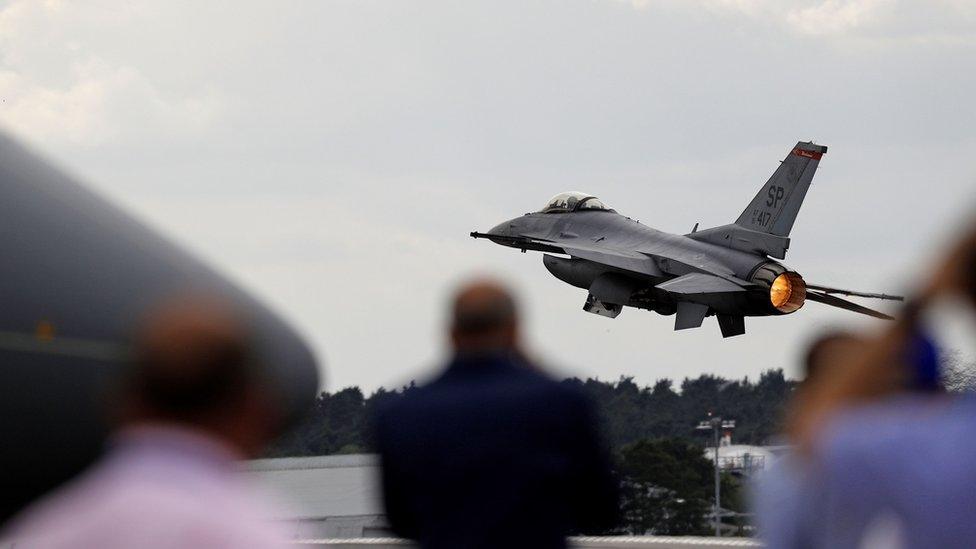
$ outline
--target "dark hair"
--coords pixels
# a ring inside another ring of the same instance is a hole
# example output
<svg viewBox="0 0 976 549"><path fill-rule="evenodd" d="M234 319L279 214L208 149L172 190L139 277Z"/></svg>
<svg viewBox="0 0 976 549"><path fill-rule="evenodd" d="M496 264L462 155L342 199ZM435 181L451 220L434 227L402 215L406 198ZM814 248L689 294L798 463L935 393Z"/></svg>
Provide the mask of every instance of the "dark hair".
<svg viewBox="0 0 976 549"><path fill-rule="evenodd" d="M202 419L239 399L254 376L254 360L249 337L235 325L225 322L223 318L207 318L205 314L201 316L178 316L164 319L152 326L136 341L135 358L127 389L131 396L145 408L145 413L161 418L190 422Z"/></svg>
<svg viewBox="0 0 976 549"><path fill-rule="evenodd" d="M457 333L463 335L478 335L492 332L515 323L517 319L517 309L513 297L506 291L499 287L486 286L475 290L470 289L461 292L455 300L453 306L453 330Z"/></svg>

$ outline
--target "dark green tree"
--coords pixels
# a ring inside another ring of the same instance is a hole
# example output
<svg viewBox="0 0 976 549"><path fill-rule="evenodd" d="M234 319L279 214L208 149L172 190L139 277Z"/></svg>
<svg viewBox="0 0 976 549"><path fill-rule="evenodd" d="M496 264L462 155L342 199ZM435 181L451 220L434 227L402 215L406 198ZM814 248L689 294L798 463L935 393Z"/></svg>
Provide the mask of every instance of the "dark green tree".
<svg viewBox="0 0 976 549"><path fill-rule="evenodd" d="M713 471L712 463L704 458L702 448L685 440L670 438L664 439L639 441L622 449L619 461L620 475L622 479L622 512L624 519L623 529L632 534L677 535L695 535L707 533L706 516L709 510L709 497Z"/></svg>

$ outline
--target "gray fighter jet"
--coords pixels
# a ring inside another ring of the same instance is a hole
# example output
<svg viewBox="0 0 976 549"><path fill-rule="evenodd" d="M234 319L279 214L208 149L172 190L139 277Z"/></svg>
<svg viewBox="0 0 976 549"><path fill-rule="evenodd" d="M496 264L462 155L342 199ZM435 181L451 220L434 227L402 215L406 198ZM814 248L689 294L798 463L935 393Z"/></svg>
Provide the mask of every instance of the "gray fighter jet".
<svg viewBox="0 0 976 549"><path fill-rule="evenodd" d="M828 147L799 141L734 223L698 231L697 223L690 234L680 235L658 231L617 213L591 194L570 191L554 196L542 210L501 223L486 233L472 232L471 236L522 250L550 252L543 257L545 267L558 279L589 291L583 310L614 319L625 306L652 310L664 315L675 314L675 330L701 327L705 317L715 314L723 337L745 334L745 316L785 315L798 311L808 300L888 320L890 316L840 298L834 294L901 301L899 296L851 291L806 283L800 274L772 258L783 259L790 244L789 234L817 167Z"/></svg>

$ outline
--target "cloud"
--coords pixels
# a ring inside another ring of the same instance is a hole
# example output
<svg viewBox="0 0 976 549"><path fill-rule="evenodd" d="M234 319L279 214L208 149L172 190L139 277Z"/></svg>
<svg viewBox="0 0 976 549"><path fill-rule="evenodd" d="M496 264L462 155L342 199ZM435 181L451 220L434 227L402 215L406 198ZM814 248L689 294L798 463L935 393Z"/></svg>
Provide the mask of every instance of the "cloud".
<svg viewBox="0 0 976 549"><path fill-rule="evenodd" d="M643 9L648 8L651 4L651 0L618 0L618 1L630 4L632 6L636 9Z"/></svg>
<svg viewBox="0 0 976 549"><path fill-rule="evenodd" d="M227 102L214 88L205 86L189 93L168 93L137 67L110 61L86 45L87 31L93 27L105 32L138 22L140 15L137 11L103 10L54 2L16 1L0 10L0 46L3 52L0 61L0 124L35 141L93 145L136 139L147 136L193 136L213 125Z"/></svg>
<svg viewBox="0 0 976 549"><path fill-rule="evenodd" d="M639 10L659 8L706 11L714 14L739 16L753 23L782 28L797 35L838 39L856 39L882 45L899 43L953 45L976 45L976 4L965 0L937 0L929 2L915 2L904 0L822 0L815 2L792 0L616 0L627 3Z"/></svg>
<svg viewBox="0 0 976 549"><path fill-rule="evenodd" d="M824 35L837 34L854 31L876 21L885 6L892 3L887 0L828 0L819 4L787 11L785 15L786 22L793 28L802 34L813 35Z"/></svg>
<svg viewBox="0 0 976 549"><path fill-rule="evenodd" d="M3 101L0 118L6 127L35 140L61 140L73 143L99 144L146 135L161 136L183 135L199 133L209 127L220 116L221 98L211 90L189 97L166 97L139 71L131 67L110 66L103 60L93 56L86 60L73 63L70 70L73 79L65 86L46 85L16 70L0 70L0 95Z"/></svg>

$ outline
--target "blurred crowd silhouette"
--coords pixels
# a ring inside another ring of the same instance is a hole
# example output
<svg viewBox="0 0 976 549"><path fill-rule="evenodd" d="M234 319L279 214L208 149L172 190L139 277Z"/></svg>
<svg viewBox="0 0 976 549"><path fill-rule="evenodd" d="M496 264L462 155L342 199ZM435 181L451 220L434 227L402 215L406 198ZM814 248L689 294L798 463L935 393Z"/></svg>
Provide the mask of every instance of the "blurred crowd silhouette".
<svg viewBox="0 0 976 549"><path fill-rule="evenodd" d="M499 283L479 279L463 286L453 300L449 333L454 353L441 376L380 413L376 425L383 470L382 486L387 516L393 531L426 547L564 547L567 534L605 531L614 526L618 513L617 485L611 473L609 453L600 436L593 406L581 393L546 376L521 352L519 318L514 297ZM71 547L272 547L284 544L288 537L271 521L273 504L246 484L235 470L238 460L256 457L282 429L282 414L266 381L268 365L260 362L242 311L206 296L173 301L150 313L135 339L132 365L117 387L112 404L114 431L105 455L88 470L13 519L4 536L18 547L66 548Z"/></svg>

